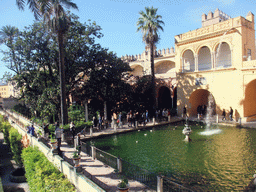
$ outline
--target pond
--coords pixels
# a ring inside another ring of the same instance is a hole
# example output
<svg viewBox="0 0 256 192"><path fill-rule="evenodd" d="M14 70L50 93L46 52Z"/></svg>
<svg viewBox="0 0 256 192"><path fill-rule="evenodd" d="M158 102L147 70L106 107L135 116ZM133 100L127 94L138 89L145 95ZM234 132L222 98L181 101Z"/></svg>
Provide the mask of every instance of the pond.
<svg viewBox="0 0 256 192"><path fill-rule="evenodd" d="M96 139L91 141L96 147L116 156L120 156L123 159L131 163L155 173L160 173L169 177L181 184L197 191L231 191L242 190L246 188L250 182L255 171L256 147L256 130L252 129L237 128L224 126L211 127L211 129L221 129L214 134L200 134L204 131L205 127L196 125L191 125L192 133L190 137L192 141L188 142L183 141L185 137L182 133L184 125L178 126L164 126L152 129L138 131Z"/></svg>

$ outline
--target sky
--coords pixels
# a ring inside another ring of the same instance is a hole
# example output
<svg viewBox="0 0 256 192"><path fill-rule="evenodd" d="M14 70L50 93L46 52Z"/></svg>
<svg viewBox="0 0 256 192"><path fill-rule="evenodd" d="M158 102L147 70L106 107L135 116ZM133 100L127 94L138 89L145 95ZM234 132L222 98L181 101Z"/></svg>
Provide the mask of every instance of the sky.
<svg viewBox="0 0 256 192"><path fill-rule="evenodd" d="M203 13L208 14L211 10L213 13L217 7L232 18L240 16L246 17L247 13L250 11L255 14L256 12L256 0L89 0L73 0L73 2L77 4L79 10L69 10L73 13L78 16L81 23L88 22L88 20L95 21L97 25L101 26L104 37L96 41L103 47L107 48L117 54L118 58L125 54L132 55L141 54L145 49L145 45L142 40L142 34L137 31L136 23L138 20L140 11L144 11L146 7L151 7L158 8L158 14L162 16L162 19L165 23L163 32L160 32L160 41L157 45L157 50L159 49L175 47L174 40L175 35L181 34L201 27L201 17ZM20 30L24 30L24 27L32 25L35 20L32 12L27 8L23 11L19 10L16 4L16 0L0 0L0 31L3 26L9 25L17 27ZM4 66L6 65L2 60L3 55L0 52L0 78L2 78L4 72L9 70ZM5 45L0 45L0 49L5 49Z"/></svg>

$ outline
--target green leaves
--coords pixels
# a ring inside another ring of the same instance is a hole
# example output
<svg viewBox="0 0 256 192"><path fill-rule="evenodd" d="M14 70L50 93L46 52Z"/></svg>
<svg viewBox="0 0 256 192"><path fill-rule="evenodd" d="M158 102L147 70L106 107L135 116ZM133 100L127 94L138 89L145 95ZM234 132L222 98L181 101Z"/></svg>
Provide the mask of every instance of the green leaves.
<svg viewBox="0 0 256 192"><path fill-rule="evenodd" d="M24 165L26 172L26 176L30 189L31 192L46 191L65 192L69 192L76 191L74 187L62 173L60 173L54 165L50 163L43 153L38 150L38 148L35 148L29 147L24 149L22 153L22 157L24 161Z"/></svg>

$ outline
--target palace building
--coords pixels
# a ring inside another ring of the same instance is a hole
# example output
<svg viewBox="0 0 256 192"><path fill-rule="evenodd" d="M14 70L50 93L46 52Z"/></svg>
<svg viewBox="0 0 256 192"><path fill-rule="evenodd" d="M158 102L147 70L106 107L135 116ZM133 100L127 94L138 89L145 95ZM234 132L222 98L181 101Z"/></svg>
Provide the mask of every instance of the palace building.
<svg viewBox="0 0 256 192"><path fill-rule="evenodd" d="M172 103L172 107L177 107L178 115L181 115L185 105L189 116L197 116L197 107L204 105L208 106L208 99L210 95L213 99L212 106L215 114L221 115L224 108L228 114L231 106L234 111L234 116L237 121L240 117L242 121L251 121L256 119L256 73L256 64L254 16L250 11L245 18L241 16L232 18L218 9L213 12L215 13L210 12L202 15L202 27L198 29L175 36L175 50L171 48L155 51L155 64L157 100L159 109L164 107L163 103ZM134 70L130 73L135 76L151 75L150 66L149 51L146 46L146 50L140 55L132 56L125 56L121 58L129 63Z"/></svg>

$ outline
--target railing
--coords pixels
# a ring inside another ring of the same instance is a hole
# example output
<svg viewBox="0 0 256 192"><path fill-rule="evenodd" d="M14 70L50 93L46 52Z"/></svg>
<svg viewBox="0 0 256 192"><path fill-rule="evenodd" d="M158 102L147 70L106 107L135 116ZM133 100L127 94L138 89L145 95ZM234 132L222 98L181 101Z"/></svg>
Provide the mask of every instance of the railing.
<svg viewBox="0 0 256 192"><path fill-rule="evenodd" d="M185 187L170 180L169 178L163 177L163 191L166 192L193 192L193 191Z"/></svg>
<svg viewBox="0 0 256 192"><path fill-rule="evenodd" d="M97 159L102 162L106 164L115 169L118 169L117 164L117 157L116 157L112 155L97 148L95 148L96 155L96 159Z"/></svg>
<svg viewBox="0 0 256 192"><path fill-rule="evenodd" d="M127 176L126 177L140 182L152 189L163 192L170 191L181 191L192 192L191 190L186 188L179 184L165 177L158 176L158 175L147 170L130 163L117 157L88 144L84 142L81 142L81 150L85 153L90 156L94 159L97 159L107 165L113 168L123 175ZM159 181L158 178L162 178Z"/></svg>
<svg viewBox="0 0 256 192"><path fill-rule="evenodd" d="M91 146L90 145L83 142L81 142L81 151L82 151L88 155L88 156L92 156Z"/></svg>
<svg viewBox="0 0 256 192"><path fill-rule="evenodd" d="M141 168L128 162L124 160L122 160L122 174L123 174L128 177L138 181L142 183L151 188L156 190L157 188L157 175L147 170Z"/></svg>
<svg viewBox="0 0 256 192"><path fill-rule="evenodd" d="M198 71L200 71L211 70L212 68L211 62L207 63L198 63Z"/></svg>
<svg viewBox="0 0 256 192"><path fill-rule="evenodd" d="M232 64L230 59L228 60L218 60L216 63L216 69L223 69L227 68L232 67Z"/></svg>

